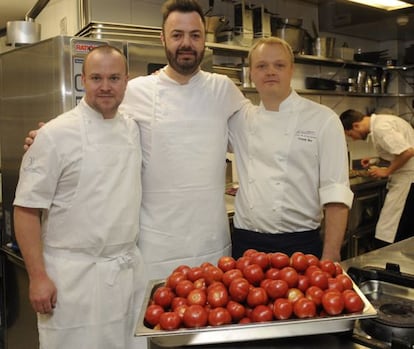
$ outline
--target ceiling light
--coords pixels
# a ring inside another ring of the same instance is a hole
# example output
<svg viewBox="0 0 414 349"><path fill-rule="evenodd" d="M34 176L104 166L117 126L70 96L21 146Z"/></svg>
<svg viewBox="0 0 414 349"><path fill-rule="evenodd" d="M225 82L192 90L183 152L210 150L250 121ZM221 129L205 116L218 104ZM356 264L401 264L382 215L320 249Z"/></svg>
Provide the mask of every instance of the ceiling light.
<svg viewBox="0 0 414 349"><path fill-rule="evenodd" d="M357 3L368 6L374 7L385 10L389 11L401 9L411 7L414 5L403 1L395 0L347 0L349 1Z"/></svg>

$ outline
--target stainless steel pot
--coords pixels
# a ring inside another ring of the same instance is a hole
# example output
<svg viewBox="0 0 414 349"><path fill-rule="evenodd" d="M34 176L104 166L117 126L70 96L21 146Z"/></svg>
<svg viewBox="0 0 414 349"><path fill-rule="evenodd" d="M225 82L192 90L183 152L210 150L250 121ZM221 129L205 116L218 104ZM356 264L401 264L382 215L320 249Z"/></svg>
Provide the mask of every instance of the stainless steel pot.
<svg viewBox="0 0 414 349"><path fill-rule="evenodd" d="M273 17L271 20L271 25L272 35L279 37L283 39L289 43L294 53L298 53L302 52L304 48L304 44L305 30L301 28L302 23L302 19L296 18L285 18Z"/></svg>
<svg viewBox="0 0 414 349"><path fill-rule="evenodd" d="M8 21L7 24L7 33L6 44L14 46L24 44L31 44L40 41L41 25L32 21Z"/></svg>

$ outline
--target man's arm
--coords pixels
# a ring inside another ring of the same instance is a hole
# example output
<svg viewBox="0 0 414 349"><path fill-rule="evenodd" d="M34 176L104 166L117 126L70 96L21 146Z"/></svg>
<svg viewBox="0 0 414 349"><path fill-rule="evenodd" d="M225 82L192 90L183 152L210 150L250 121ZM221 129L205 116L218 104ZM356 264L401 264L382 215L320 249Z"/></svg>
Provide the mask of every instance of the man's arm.
<svg viewBox="0 0 414 349"><path fill-rule="evenodd" d="M345 204L339 203L329 203L324 206L325 227L322 259L330 259L334 261L341 261L341 248L343 241L347 224L349 209Z"/></svg>
<svg viewBox="0 0 414 349"><path fill-rule="evenodd" d="M371 176L378 178L383 177L387 177L406 164L408 160L410 160L414 155L414 148L411 147L406 150L400 154L396 156L395 157L388 167L373 167L369 169L369 172Z"/></svg>
<svg viewBox="0 0 414 349"><path fill-rule="evenodd" d="M14 211L14 223L16 238L24 259L30 282L29 287L29 296L33 309L41 314L50 313L55 306L57 297L57 291L53 282L47 274L44 262L41 235L40 210L35 208L28 208L19 206L15 206Z"/></svg>

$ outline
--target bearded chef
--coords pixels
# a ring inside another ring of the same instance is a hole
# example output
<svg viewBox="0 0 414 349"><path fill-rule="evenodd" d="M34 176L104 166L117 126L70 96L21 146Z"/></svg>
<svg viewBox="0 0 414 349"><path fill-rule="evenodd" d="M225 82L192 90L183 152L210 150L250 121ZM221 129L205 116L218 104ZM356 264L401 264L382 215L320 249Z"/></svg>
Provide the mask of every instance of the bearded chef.
<svg viewBox="0 0 414 349"><path fill-rule="evenodd" d="M146 285L142 258L137 247L141 193L141 156L139 130L135 122L118 114L117 109L123 98L128 78L126 59L121 52L110 46L101 46L91 51L85 59L82 75L85 96L78 106L47 123L39 132L36 140L24 156L21 167L14 205L15 232L30 279L30 301L38 316L39 341L41 349L121 349L142 348L134 338L134 330L141 300L139 295Z"/></svg>
<svg viewBox="0 0 414 349"><path fill-rule="evenodd" d="M370 167L369 172L372 177L379 178L384 178L388 177L387 192L384 204L376 228L376 238L387 243L392 243L405 239L414 235L414 138L414 130L408 122L398 116L381 114L368 116L351 109L342 113L340 117L345 130L346 135L355 140L365 140L370 135L374 146L381 158L390 162L389 167ZM362 164L367 167L370 162L363 158Z"/></svg>

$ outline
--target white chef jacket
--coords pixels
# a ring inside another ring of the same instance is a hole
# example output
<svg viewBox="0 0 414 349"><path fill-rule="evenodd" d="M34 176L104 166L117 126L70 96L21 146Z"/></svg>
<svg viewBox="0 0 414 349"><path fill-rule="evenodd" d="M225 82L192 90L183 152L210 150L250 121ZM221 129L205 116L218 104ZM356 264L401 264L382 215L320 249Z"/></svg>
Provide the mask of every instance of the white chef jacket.
<svg viewBox="0 0 414 349"><path fill-rule="evenodd" d="M381 158L391 162L393 161L396 155L400 154L411 147L414 147L414 129L408 122L401 118L393 115L382 114L380 115L372 114L370 121L370 136L371 134L373 144L378 154ZM393 173L410 171L414 173L414 158L411 158L405 165Z"/></svg>
<svg viewBox="0 0 414 349"><path fill-rule="evenodd" d="M388 191L376 226L376 230L375 234L376 238L390 243L394 242L399 224L410 188L414 180L414 158L411 158L399 169L389 176L387 186ZM370 121L370 135L375 148L381 158L389 161L393 161L395 156L414 146L414 130L409 123L399 117L392 115L378 115L372 114Z"/></svg>
<svg viewBox="0 0 414 349"><path fill-rule="evenodd" d="M225 181L226 155L228 140L227 123L229 118L247 102L239 90L227 76L200 71L186 84L180 84L168 77L163 69L159 74L135 78L129 82L126 95L120 109L136 120L140 126L143 155L143 171L142 176L143 190L139 244L150 274L153 279L166 277L179 264L197 265L204 261L216 262L221 255L230 253L230 240L224 195Z"/></svg>
<svg viewBox="0 0 414 349"><path fill-rule="evenodd" d="M138 233L138 217L141 191L140 172L141 158L138 128L134 122L119 115L112 119L106 120L82 100L76 108L52 120L40 130L35 143L25 155L22 163L19 182L16 192L15 205L44 209L42 217L42 239L45 264L48 273L58 289L57 302L53 314L38 314L39 337L42 348L137 348L133 335L146 281L142 260L136 245Z"/></svg>
<svg viewBox="0 0 414 349"><path fill-rule="evenodd" d="M282 102L278 112L268 111L262 105L246 108L230 121L230 140L235 153L240 186L236 196L234 223L237 228L260 232L274 233L297 232L317 229L320 225L323 205L329 203L343 203L351 208L353 195L349 185L349 175L346 142L342 126L338 117L333 111L326 107L299 96L296 92L292 91L288 98Z"/></svg>

